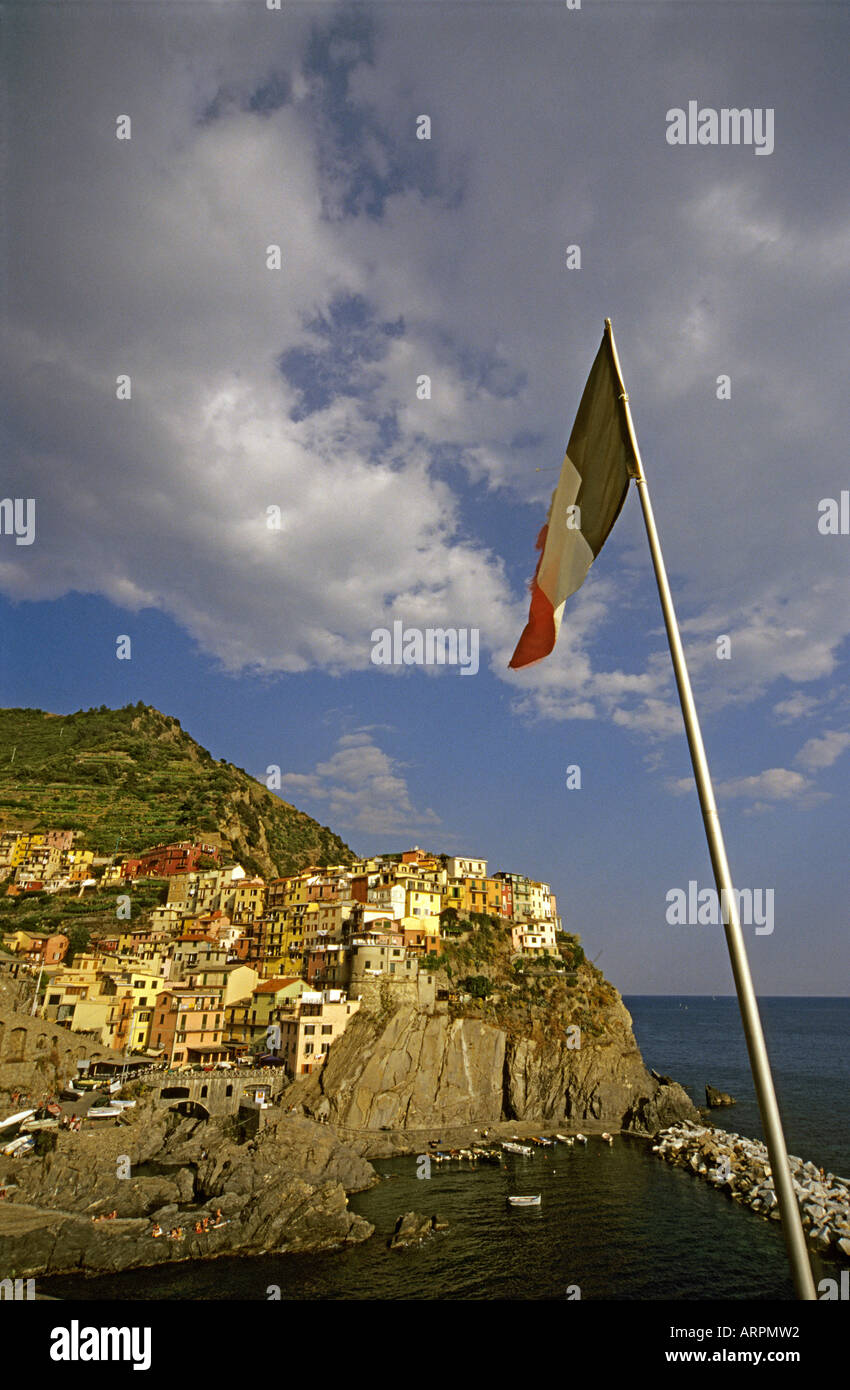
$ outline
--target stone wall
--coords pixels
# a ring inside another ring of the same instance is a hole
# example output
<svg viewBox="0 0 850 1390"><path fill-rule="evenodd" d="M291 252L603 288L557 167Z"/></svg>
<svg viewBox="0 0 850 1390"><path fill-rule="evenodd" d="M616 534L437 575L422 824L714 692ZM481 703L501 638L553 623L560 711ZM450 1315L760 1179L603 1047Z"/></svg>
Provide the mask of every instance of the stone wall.
<svg viewBox="0 0 850 1390"><path fill-rule="evenodd" d="M54 1090L66 1080L76 1074L76 1061L84 1058L107 1059L119 1057L96 1039L73 1033L55 1023L35 1017L0 1002L0 1091L8 1091L14 1088Z"/></svg>

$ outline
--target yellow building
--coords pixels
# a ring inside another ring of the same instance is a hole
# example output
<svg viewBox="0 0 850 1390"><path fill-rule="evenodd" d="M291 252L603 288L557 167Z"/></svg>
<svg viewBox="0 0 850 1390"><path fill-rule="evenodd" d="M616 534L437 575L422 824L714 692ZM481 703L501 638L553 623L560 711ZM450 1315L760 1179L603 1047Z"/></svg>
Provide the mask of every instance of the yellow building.
<svg viewBox="0 0 850 1390"><path fill-rule="evenodd" d="M291 977L278 977L260 982L247 997L230 1003L225 1010L225 1042L254 1051L280 1050L272 1045L277 1039L267 1031L273 1025L279 1025L280 1016L285 1007L293 1005L308 987L303 979Z"/></svg>
<svg viewBox="0 0 850 1390"><path fill-rule="evenodd" d="M166 977L164 973L136 966L126 978L124 983L129 987L131 998L131 1022L126 1046L129 1050L141 1052L149 1048L150 1032L157 995L166 987Z"/></svg>
<svg viewBox="0 0 850 1390"><path fill-rule="evenodd" d="M475 877L449 878L441 896L441 908L455 907L461 917L468 917L470 913L486 913L488 899L487 878Z"/></svg>
<svg viewBox="0 0 850 1390"><path fill-rule="evenodd" d="M245 879L234 886L229 912L232 920L238 922L261 917L265 911L266 901L266 885L262 879Z"/></svg>

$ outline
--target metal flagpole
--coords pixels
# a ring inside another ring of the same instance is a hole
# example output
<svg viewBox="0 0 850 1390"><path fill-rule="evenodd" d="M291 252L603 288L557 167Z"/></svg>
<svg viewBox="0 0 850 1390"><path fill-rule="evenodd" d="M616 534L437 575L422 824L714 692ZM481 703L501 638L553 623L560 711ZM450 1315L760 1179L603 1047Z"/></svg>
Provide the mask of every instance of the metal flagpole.
<svg viewBox="0 0 850 1390"><path fill-rule="evenodd" d="M789 1260L798 1300L816 1300L816 1292L798 1203L796 1198L766 1046L739 918L737 897L734 890L702 736L646 480L614 338L611 319L604 320L624 406L625 419L638 471L634 475L639 494L664 618L722 916L742 1020Z"/></svg>

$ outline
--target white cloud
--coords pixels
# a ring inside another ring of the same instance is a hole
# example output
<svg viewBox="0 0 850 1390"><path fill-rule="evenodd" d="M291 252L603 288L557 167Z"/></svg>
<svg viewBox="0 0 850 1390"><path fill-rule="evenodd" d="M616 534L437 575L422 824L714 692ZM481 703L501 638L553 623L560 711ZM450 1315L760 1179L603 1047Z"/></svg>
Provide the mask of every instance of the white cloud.
<svg viewBox="0 0 850 1390"><path fill-rule="evenodd" d="M440 824L440 817L430 808L420 812L412 804L406 780L400 771L400 765L375 744L366 728L339 737L336 751L328 760L321 762L308 774L289 772L281 776L281 789L295 798L299 804L321 803L330 822L346 830L390 834Z"/></svg>
<svg viewBox="0 0 850 1390"><path fill-rule="evenodd" d="M771 768L757 774L719 781L714 784L718 802L736 799L751 801L750 811L763 811L775 807L777 803L794 802L799 808L807 809L826 799L826 795L815 790L813 782L798 772L782 768ZM694 778L680 778L668 782L668 789L678 795L688 794L694 790Z"/></svg>
<svg viewBox="0 0 850 1390"><path fill-rule="evenodd" d="M773 706L773 712L782 723L791 722L815 713L821 706L823 700L797 691L789 697L779 702Z"/></svg>
<svg viewBox="0 0 850 1390"><path fill-rule="evenodd" d="M778 150L740 174L742 151L720 151L712 166L664 143L664 104L649 95L694 62L673 18L634 32L631 78L599 88L611 32L588 39L587 61L564 70L563 53L527 15L453 13L453 43L431 13L375 11L374 57L343 34L334 51L354 63L345 120L364 120L356 147L334 144L320 79L303 57L314 15L287 15L286 41L272 37L274 18L216 8L215 23L170 14L165 35L128 11L109 25L51 17L23 50L12 98L16 155L11 190L22 194L11 244L6 371L16 490L37 499L37 545L2 551L0 588L17 599L96 591L133 610L149 604L169 614L229 670L344 672L368 666L371 630L398 615L411 625L479 626L492 671L516 692L515 710L535 718L606 719L661 739L681 730L665 647L647 644L634 669L596 644L608 621L621 617L634 574L627 564L571 601L556 653L533 672L506 671L528 604L507 580L497 541L455 479L432 469L431 446L455 445L468 481L543 504L551 482L534 465L557 465L601 327L600 294L617 305L618 337L653 491L701 710L752 702L779 679L808 684L833 674L850 621L843 552L816 533L816 501L840 485L844 440L830 403L840 398L843 331L837 291L847 267L846 209L792 196L797 166ZM341 293L364 296L379 323L405 322L381 359L354 361L351 381L323 408L294 423L299 392L275 367L282 352L327 346L314 324ZM397 158L420 182L398 181L378 215L346 216L345 200L359 167L387 176ZM246 101L280 66L295 98L273 112L250 112ZM736 53L705 48L698 61L705 84L741 73ZM111 138L115 112L133 107L134 139L122 148ZM27 115L34 62L46 102L38 122ZM494 82L509 51L531 83ZM619 150L603 195L587 170L610 165L612 128ZM583 244L581 275L564 270L564 245ZM114 401L117 372L133 375L133 402ZM731 633L733 661L716 662L713 636ZM432 113L432 142L414 140L417 112ZM265 270L265 246L282 245L283 272ZM509 442L520 431L540 433L543 443L525 451ZM432 400L418 401L413 384L423 371L432 376ZM732 402L716 401L718 373L732 375ZM379 421L394 415L400 437L387 446ZM282 531L266 530L266 507L282 507ZM196 120L224 88L217 120ZM616 208L630 209L627 255ZM586 94L606 90L604 122ZM638 586L650 585L643 548Z"/></svg>
<svg viewBox="0 0 850 1390"><path fill-rule="evenodd" d="M823 736L810 739L797 754L796 761L809 771L830 767L850 745L850 732L830 731Z"/></svg>

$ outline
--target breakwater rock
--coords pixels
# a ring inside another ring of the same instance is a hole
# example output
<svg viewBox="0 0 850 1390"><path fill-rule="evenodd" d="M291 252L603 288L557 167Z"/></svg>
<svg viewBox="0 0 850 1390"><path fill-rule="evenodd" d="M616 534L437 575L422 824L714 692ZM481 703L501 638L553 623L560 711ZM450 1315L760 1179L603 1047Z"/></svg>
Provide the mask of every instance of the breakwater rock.
<svg viewBox="0 0 850 1390"><path fill-rule="evenodd" d="M670 1126L658 1136L652 1150L666 1161L684 1167L765 1218L779 1221L780 1217L767 1148L760 1141L689 1122ZM825 1174L812 1163L789 1154L789 1163L805 1229L810 1243L821 1254L850 1260L850 1182L831 1173Z"/></svg>

